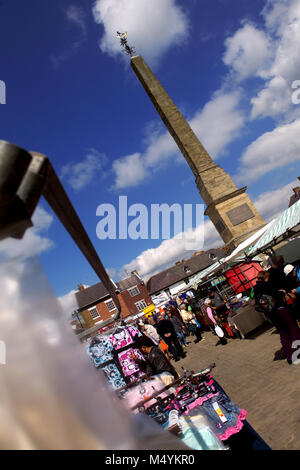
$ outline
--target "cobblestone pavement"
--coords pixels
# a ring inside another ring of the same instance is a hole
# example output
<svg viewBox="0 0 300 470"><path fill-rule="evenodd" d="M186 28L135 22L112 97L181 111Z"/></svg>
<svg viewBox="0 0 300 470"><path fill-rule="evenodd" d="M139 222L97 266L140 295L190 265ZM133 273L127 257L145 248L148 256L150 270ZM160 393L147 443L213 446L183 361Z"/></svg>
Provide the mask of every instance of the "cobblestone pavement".
<svg viewBox="0 0 300 470"><path fill-rule="evenodd" d="M280 339L274 328L263 326L259 330L248 336L243 340L231 338L226 346L216 345L219 339L210 332L203 332L204 341L197 344L193 343L194 337L188 337L187 355L185 359L175 363L178 373L182 373L181 366L196 372L215 362L216 366L212 374L236 404L248 411L247 420L273 450L300 450L300 365L289 365L282 356Z"/></svg>

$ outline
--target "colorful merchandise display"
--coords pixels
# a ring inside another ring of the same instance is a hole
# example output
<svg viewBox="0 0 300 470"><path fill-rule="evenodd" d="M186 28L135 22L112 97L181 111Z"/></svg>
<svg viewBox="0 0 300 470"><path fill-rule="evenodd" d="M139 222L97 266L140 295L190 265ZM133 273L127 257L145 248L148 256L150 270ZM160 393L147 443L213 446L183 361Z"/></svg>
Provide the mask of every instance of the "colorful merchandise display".
<svg viewBox="0 0 300 470"><path fill-rule="evenodd" d="M213 379L209 373L211 369L207 369L199 374L187 373L172 383L170 387L161 388L159 384L150 382L148 387L143 383L130 388L124 397L125 405L135 413L137 412L147 414L165 429L175 434L190 448L196 450L228 450L239 441L241 448L253 449L270 450L268 446L246 421L247 412L233 403L218 383ZM237 438L241 433L241 439ZM154 390L151 395L151 388Z"/></svg>
<svg viewBox="0 0 300 470"><path fill-rule="evenodd" d="M143 356L138 350L134 349L135 338L141 335L140 331L136 327L128 326L119 326L109 335L98 335L93 338L87 348L88 354L96 367L103 371L110 385L115 391L142 377L144 374L130 357L133 350L140 359L144 360Z"/></svg>

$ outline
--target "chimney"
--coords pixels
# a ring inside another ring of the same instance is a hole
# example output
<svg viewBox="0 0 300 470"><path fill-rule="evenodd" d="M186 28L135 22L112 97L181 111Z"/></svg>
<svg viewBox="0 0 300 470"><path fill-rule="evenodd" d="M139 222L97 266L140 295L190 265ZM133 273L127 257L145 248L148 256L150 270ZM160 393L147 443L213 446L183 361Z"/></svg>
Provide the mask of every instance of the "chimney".
<svg viewBox="0 0 300 470"><path fill-rule="evenodd" d="M131 272L131 275L134 275L138 277L139 279L140 277L137 270L135 270Z"/></svg>
<svg viewBox="0 0 300 470"><path fill-rule="evenodd" d="M192 256L193 257L195 257L204 253L203 249L202 251L195 251Z"/></svg>
<svg viewBox="0 0 300 470"><path fill-rule="evenodd" d="M78 287L78 291L83 291L85 288L83 284L79 284Z"/></svg>
<svg viewBox="0 0 300 470"><path fill-rule="evenodd" d="M296 196L299 191L300 191L300 187L296 187L294 188L293 189L293 190L295 194ZM298 178L300 178L299 176Z"/></svg>

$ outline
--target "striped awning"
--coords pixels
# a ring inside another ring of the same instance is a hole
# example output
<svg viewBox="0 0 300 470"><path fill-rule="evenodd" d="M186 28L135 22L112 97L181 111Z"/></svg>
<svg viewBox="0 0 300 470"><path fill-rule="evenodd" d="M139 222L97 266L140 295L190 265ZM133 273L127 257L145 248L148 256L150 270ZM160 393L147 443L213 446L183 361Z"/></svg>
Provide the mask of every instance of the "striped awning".
<svg viewBox="0 0 300 470"><path fill-rule="evenodd" d="M216 262L204 270L198 273L190 279L189 286L192 286L193 284L201 282L201 280L205 278L208 274L214 271L220 264L219 262Z"/></svg>
<svg viewBox="0 0 300 470"><path fill-rule="evenodd" d="M259 239L250 249L246 254L251 255L266 247L283 235L288 231L300 224L300 201L297 202L287 209L281 214L277 217L272 225Z"/></svg>

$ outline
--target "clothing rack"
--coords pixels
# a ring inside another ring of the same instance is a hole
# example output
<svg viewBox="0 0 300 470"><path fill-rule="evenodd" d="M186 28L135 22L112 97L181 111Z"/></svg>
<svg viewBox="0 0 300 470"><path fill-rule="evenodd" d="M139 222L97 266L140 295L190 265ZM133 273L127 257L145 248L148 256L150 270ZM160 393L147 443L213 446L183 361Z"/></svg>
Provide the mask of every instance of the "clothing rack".
<svg viewBox="0 0 300 470"><path fill-rule="evenodd" d="M210 373L211 371L216 365L214 362L213 364L208 367L205 369L197 373L194 373L190 371L184 369L184 374L183 374L177 379L176 379L168 385L166 386L162 389L153 393L152 395L143 400L139 402L133 407L131 409L132 412L138 408L142 407L149 401L155 398L160 395L167 390L175 385L179 384L179 383L188 378L193 378L206 375Z"/></svg>
<svg viewBox="0 0 300 470"><path fill-rule="evenodd" d="M118 389L115 390L116 393L123 392L121 391L126 390L136 385L138 384L136 383L140 383L141 380L146 379L149 377L149 376L145 374L145 376L140 377L136 379L132 382L123 386Z"/></svg>

